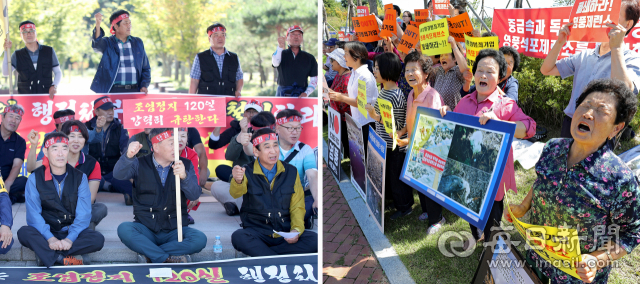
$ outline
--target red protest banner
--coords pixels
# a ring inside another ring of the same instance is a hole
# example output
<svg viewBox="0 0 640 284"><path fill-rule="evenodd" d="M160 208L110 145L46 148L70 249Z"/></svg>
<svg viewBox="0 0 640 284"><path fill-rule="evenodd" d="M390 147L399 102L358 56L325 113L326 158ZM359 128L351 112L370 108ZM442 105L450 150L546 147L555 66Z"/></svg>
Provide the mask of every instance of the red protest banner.
<svg viewBox="0 0 640 284"><path fill-rule="evenodd" d="M420 148L420 152L422 157L422 163L431 167L435 168L440 171L443 171L445 166L446 160L445 160L430 152L426 150Z"/></svg>
<svg viewBox="0 0 640 284"><path fill-rule="evenodd" d="M398 50L406 54L408 54L410 50L411 49L415 47L419 40L419 28L412 25L409 25L404 32L404 34L401 39L401 41L397 48L398 48Z"/></svg>
<svg viewBox="0 0 640 284"><path fill-rule="evenodd" d="M345 33L344 31L339 31L338 33L338 37L339 41L349 41L348 37Z"/></svg>
<svg viewBox="0 0 640 284"><path fill-rule="evenodd" d="M415 18L415 22L416 22L418 26L422 23L427 22L427 21L429 17L429 9L415 9L414 12Z"/></svg>
<svg viewBox="0 0 640 284"><path fill-rule="evenodd" d="M457 42L465 42L464 35L472 36L473 26L470 19L468 14L466 12L454 17L448 18L449 32L450 36L454 37Z"/></svg>
<svg viewBox="0 0 640 284"><path fill-rule="evenodd" d="M372 42L380 40L379 29L377 21L375 15L369 15L364 17L356 17L352 18L353 25L358 41L365 42Z"/></svg>
<svg viewBox="0 0 640 284"><path fill-rule="evenodd" d="M221 127L226 125L226 117L225 112L226 102L224 97L195 97L193 98L161 98L138 100L125 100L123 106L124 112L123 124L126 129L149 128L159 128L166 127L170 128L183 127Z"/></svg>
<svg viewBox="0 0 640 284"><path fill-rule="evenodd" d="M397 34L396 28L397 24L396 20L397 14L395 10L393 9L388 9L385 11L385 15L380 33L380 37L385 38L389 38Z"/></svg>
<svg viewBox="0 0 640 284"><path fill-rule="evenodd" d="M618 21L621 5L621 1L607 0L577 0L574 4L569 19L574 24L571 28L571 34L568 39L572 41L593 42L609 42L608 33L609 28L605 24Z"/></svg>
<svg viewBox="0 0 640 284"><path fill-rule="evenodd" d="M434 14L437 15L443 15L448 16L450 15L449 8L450 0L434 0L432 6L433 4Z"/></svg>
<svg viewBox="0 0 640 284"><path fill-rule="evenodd" d="M357 6L357 17L361 17L369 15L369 7L365 6Z"/></svg>

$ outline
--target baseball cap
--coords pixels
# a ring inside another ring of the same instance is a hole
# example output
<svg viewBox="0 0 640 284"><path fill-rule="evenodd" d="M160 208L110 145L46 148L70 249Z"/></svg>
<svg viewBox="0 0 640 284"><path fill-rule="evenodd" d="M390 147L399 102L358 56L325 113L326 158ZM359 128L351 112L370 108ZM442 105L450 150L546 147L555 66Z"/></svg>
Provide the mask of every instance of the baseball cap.
<svg viewBox="0 0 640 284"><path fill-rule="evenodd" d="M331 38L325 42L324 45L329 46L335 46L337 44L338 40L339 39L333 38Z"/></svg>
<svg viewBox="0 0 640 284"><path fill-rule="evenodd" d="M244 110L245 111L250 108L251 108L259 112L262 112L263 110L263 108L262 108L257 100L253 99L245 105Z"/></svg>
<svg viewBox="0 0 640 284"><path fill-rule="evenodd" d="M98 109L99 108L103 110L107 110L111 108L114 108L114 106L111 100L108 96L104 96L99 98L94 101L94 109Z"/></svg>
<svg viewBox="0 0 640 284"><path fill-rule="evenodd" d="M301 27L297 25L293 25L295 26L291 26L287 31L287 35L289 35L291 32L296 31L301 31L299 32L303 33L303 31Z"/></svg>

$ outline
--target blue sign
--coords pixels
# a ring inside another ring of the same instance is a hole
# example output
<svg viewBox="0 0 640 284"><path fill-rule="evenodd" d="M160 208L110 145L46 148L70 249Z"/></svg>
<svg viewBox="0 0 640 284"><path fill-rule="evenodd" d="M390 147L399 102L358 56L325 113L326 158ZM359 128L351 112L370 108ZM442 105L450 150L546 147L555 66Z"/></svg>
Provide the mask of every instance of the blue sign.
<svg viewBox="0 0 640 284"><path fill-rule="evenodd" d="M367 187L365 197L366 195L366 202L370 211L381 231L384 233L384 206L385 186L386 159L387 143L374 131L376 130L369 125L368 140L368 152L366 164Z"/></svg>

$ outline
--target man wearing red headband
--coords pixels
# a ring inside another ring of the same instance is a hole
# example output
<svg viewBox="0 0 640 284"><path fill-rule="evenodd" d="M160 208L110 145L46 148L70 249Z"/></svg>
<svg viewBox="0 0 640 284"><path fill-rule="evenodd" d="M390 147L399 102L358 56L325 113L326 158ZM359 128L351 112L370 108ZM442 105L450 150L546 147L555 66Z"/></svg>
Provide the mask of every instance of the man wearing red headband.
<svg viewBox="0 0 640 284"><path fill-rule="evenodd" d="M20 35L26 46L23 48L15 51L11 56L12 72L17 72L18 82L18 92L21 94L39 94L48 93L51 100L56 93L58 85L62 78L62 74L57 56L53 48L49 46L39 44L37 39L36 26L32 21L24 21L19 24ZM9 75L8 61L6 55L3 60L2 70L5 77ZM10 50L12 46L12 42L6 37L4 45L5 50Z"/></svg>
<svg viewBox="0 0 640 284"><path fill-rule="evenodd" d="M1 142L0 140L0 173L4 181L5 187L8 191L12 204L17 202L20 203L25 202L25 187L27 180L25 176L18 177L22 167L26 150L26 141L16 132L21 122L24 112L23 106L18 105L10 105L5 107L2 113L2 122L0 125Z"/></svg>
<svg viewBox="0 0 640 284"><path fill-rule="evenodd" d="M124 222L118 226L118 236L127 247L139 254L138 258L139 262L168 263L185 263L190 261L189 255L201 251L205 246L207 240L205 234L200 231L187 226L187 200L197 200L202 192L195 173L194 166L188 159L180 157L175 164L173 130L166 128L153 128L150 133L154 153L139 158L135 157L138 152L142 147L137 141L132 142L125 153L120 158L114 169L114 178L124 180L133 179L136 187L133 193L134 211L134 222ZM183 242L178 242L176 202L181 202ZM181 199L176 201L176 178L180 179Z"/></svg>
<svg viewBox="0 0 640 284"><path fill-rule="evenodd" d="M191 83L189 93L208 94L233 96L240 97L243 84L243 74L237 54L230 52L225 48L226 36L226 27L220 23L215 23L207 28L208 39L211 46L210 49L197 54L192 65L191 74Z"/></svg>
<svg viewBox="0 0 640 284"><path fill-rule="evenodd" d="M150 66L142 40L139 38L131 36L131 32L132 24L127 11L119 10L111 15L110 20L111 27L110 31L113 36L105 37L105 34L100 25L102 21L102 14L98 12L95 16L96 24L93 34L91 45L95 52L102 53L102 57L90 89L97 93L128 93L139 92L148 93L147 89L150 83Z"/></svg>
<svg viewBox="0 0 640 284"><path fill-rule="evenodd" d="M68 138L64 133L56 132L44 137L45 155L42 165L29 176L26 191L26 197L27 225L19 229L17 234L19 240L22 245L34 251L40 264L49 267L54 264L75 265L90 264L87 254L101 250L104 244L104 236L100 233L88 228L91 218L91 194L88 184L87 176L81 171L68 164L68 155L69 151Z"/></svg>
<svg viewBox="0 0 640 284"><path fill-rule="evenodd" d="M232 174L233 178L230 189L231 196L235 198L243 197L242 209L240 213L243 228L234 232L231 237L234 248L250 256L262 256L305 253L317 253L317 233L310 231L305 231L303 218L305 214L304 194L296 167L278 160L279 152L278 139L274 131L268 128L263 128L253 133L251 140L256 160L243 166L235 165ZM275 232L296 233L286 238Z"/></svg>
<svg viewBox="0 0 640 284"><path fill-rule="evenodd" d="M287 37L278 37L278 46L276 51L272 57L272 66L278 70L278 87L276 96L295 97L306 97L312 93L317 86L318 66L315 57L311 54L300 49L303 39L303 32L300 26L295 25L287 29ZM285 39L288 43L289 48L285 50Z"/></svg>
<svg viewBox="0 0 640 284"><path fill-rule="evenodd" d="M44 134L46 135L50 133L56 132L60 132L62 124L67 121L75 120L75 111L68 109L63 109L56 111L53 115L55 125L55 129L51 132ZM37 155L37 160L43 159L44 155L44 145L42 145L40 151ZM87 146L82 149L83 154L88 154L88 142Z"/></svg>

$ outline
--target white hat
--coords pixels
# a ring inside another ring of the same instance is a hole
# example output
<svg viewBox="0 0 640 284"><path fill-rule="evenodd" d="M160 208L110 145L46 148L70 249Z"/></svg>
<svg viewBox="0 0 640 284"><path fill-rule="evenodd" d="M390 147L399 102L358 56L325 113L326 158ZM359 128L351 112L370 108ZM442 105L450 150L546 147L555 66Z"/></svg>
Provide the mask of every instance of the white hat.
<svg viewBox="0 0 640 284"><path fill-rule="evenodd" d="M346 64L345 55L345 54L344 50L340 48L336 48L335 50L327 54L327 56L337 61L340 66L344 68L348 68Z"/></svg>
<svg viewBox="0 0 640 284"><path fill-rule="evenodd" d="M245 111L250 108L254 109L259 112L262 112L263 110L263 109L260 105L258 101L254 99L253 99L245 105L244 110Z"/></svg>

